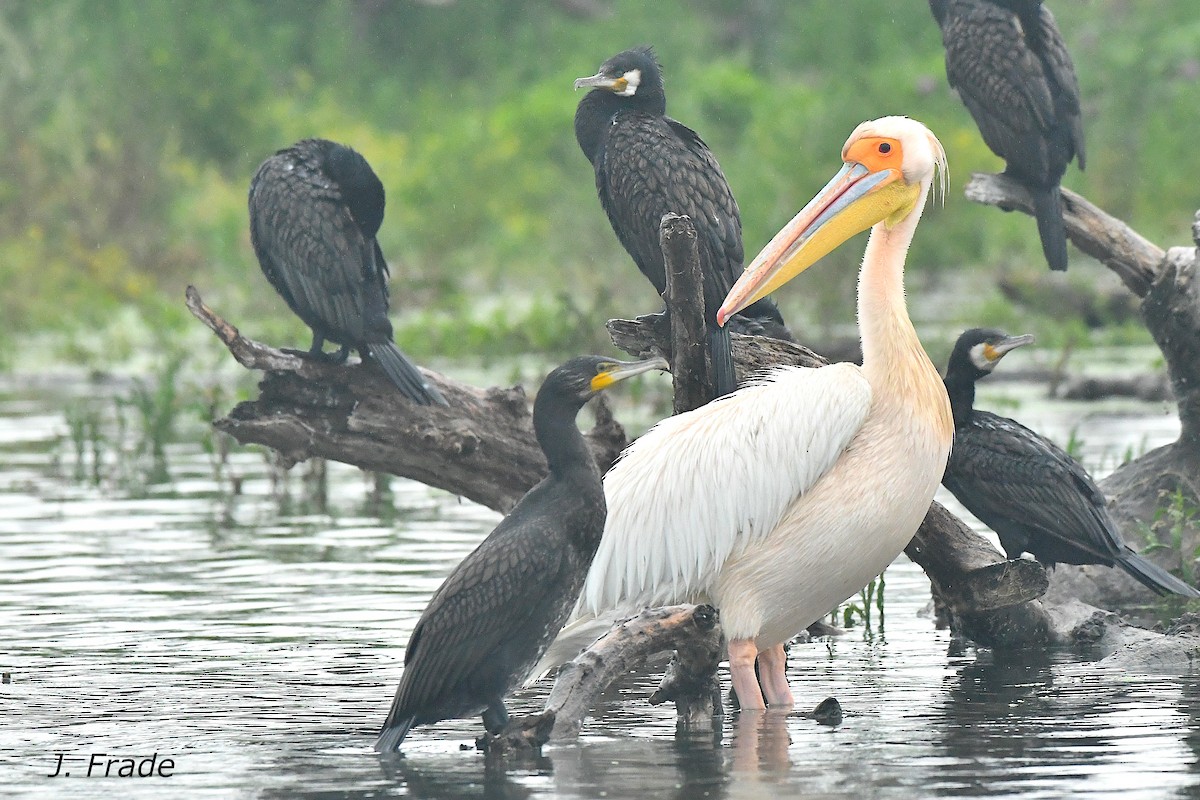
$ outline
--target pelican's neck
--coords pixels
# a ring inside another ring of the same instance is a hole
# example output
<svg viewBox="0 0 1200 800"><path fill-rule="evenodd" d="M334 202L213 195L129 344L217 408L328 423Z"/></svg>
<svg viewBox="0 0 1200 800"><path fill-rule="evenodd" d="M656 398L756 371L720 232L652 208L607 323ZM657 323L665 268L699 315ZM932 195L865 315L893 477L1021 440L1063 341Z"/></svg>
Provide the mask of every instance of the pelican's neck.
<svg viewBox="0 0 1200 800"><path fill-rule="evenodd" d="M904 263L931 185L927 181L912 212L890 228L882 221L872 228L860 272L858 292L858 320L862 343L864 372L880 402L896 401L916 406L929 413L941 431L952 432L949 404L940 376L924 351L907 311L904 288Z"/></svg>

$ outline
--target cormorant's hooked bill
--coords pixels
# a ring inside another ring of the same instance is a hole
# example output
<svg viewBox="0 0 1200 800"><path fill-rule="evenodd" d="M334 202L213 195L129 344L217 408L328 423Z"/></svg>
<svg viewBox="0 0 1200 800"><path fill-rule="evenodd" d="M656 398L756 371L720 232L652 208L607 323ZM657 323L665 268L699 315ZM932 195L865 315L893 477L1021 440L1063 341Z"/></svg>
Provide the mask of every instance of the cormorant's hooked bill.
<svg viewBox="0 0 1200 800"><path fill-rule="evenodd" d="M716 158L696 132L667 116L662 71L652 48L640 47L621 52L605 61L596 75L575 80L574 87L591 89L579 102L574 123L577 141L594 168L598 197L620 242L661 296L666 290L665 262L660 243L660 221L668 211L689 216L696 230L707 326L718 396L737 388L728 330L716 325L715 312L743 269L743 243L739 209ZM774 302L765 298L743 311L734 322L735 331L792 339Z"/></svg>
<svg viewBox="0 0 1200 800"><path fill-rule="evenodd" d="M389 319L388 268L376 237L384 216L385 196L383 185L364 157L347 146L323 139L305 139L272 155L259 168L250 184L249 201L251 240L264 275L290 307L314 332L309 356L345 360L351 347L373 358L396 387L409 399L421 404L447 404L443 396L395 345ZM342 346L337 353L327 357L322 348L326 339Z"/></svg>

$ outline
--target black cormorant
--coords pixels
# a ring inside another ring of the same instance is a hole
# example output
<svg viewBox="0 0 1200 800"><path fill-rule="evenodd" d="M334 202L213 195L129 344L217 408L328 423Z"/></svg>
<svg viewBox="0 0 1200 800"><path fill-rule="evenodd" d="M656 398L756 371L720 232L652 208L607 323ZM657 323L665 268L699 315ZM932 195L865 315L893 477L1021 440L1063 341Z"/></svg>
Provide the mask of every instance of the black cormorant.
<svg viewBox="0 0 1200 800"><path fill-rule="evenodd" d="M593 395L616 382L653 369L667 369L667 362L659 357L628 364L592 355L571 360L549 373L534 402L533 427L549 466L549 475L529 491L489 535L451 573L434 594L415 627L405 653L405 670L375 748L382 753L397 750L412 726L482 713L487 731L497 733L508 720L503 697L515 685L523 680L558 632L574 604L603 532L606 510L601 474L575 420L578 412Z"/></svg>
<svg viewBox="0 0 1200 800"><path fill-rule="evenodd" d="M593 88L579 103L574 122L577 141L594 168L598 195L618 239L661 296L666 290L665 262L660 243L660 220L667 211L688 215L696 229L707 324L718 396L736 389L728 327L716 326L715 313L744 268L740 211L716 159L697 133L665 115L666 103L661 69L651 47L626 50L605 61L596 75L575 80L575 88ZM747 308L733 322L735 331L792 339L773 300L764 298Z"/></svg>
<svg viewBox="0 0 1200 800"><path fill-rule="evenodd" d="M976 121L983 138L992 151L1007 161L1005 173L1028 187L1035 198L1035 215L1045 257L1053 270L1066 270L1068 261L1059 184L1069 162L1076 156L1080 170L1086 164L1078 85L1072 61L1051 12L1038 0L930 0L930 6L942 32L948 81Z"/></svg>
<svg viewBox="0 0 1200 800"><path fill-rule="evenodd" d="M945 379L955 422L954 444L942 484L974 515L996 532L1009 559L1028 552L1048 567L1057 563L1117 566L1158 594L1173 593L1188 597L1200 597L1197 590L1136 553L1124 541L1107 509L1106 499L1083 467L1054 443L1009 418L973 409L975 382L989 374L1006 353L1033 340L1031 335L1010 337L997 330L972 329L962 333L949 358Z"/></svg>
<svg viewBox="0 0 1200 800"><path fill-rule="evenodd" d="M369 352L397 388L408 398L420 404L446 404L442 396L395 345L388 315L388 268L376 238L384 216L385 195L382 184L364 157L349 147L322 139L304 139L270 157L259 167L250 185L249 200L251 239L263 272L294 312L313 330L310 355L322 358L325 339L342 346L332 357L344 361L351 346L365 357Z"/></svg>

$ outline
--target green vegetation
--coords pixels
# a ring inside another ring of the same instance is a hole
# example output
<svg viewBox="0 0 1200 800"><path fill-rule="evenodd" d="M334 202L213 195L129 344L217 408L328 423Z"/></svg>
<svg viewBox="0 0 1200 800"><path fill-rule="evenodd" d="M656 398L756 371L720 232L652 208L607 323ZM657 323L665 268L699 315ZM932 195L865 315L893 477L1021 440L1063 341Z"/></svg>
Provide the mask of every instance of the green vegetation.
<svg viewBox="0 0 1200 800"><path fill-rule="evenodd" d="M953 171L948 203L914 245L915 285L925 291L957 272L951 323L987 323L1011 313L991 289L999 271L1044 270L1032 221L965 202L959 193L970 172L1000 167L945 84L939 35L924 3L803 3L723 0L597 3L610 12L590 19L556 4L485 0L439 3L314 0L170 4L11 0L0 11L0 199L0 352L11 353L11 338L49 331L67 342L56 354L88 364L119 359L134 350L94 346L135 326L155 339L194 327L182 305L183 286L195 282L213 306L256 338L302 347L308 335L262 279L247 240L245 198L249 178L263 157L303 136L319 135L349 143L364 153L386 184L389 205L380 240L392 266L399 343L414 355L508 354L525 349L556 354L607 346L601 320L657 309L658 301L618 246L596 201L590 169L574 143L572 78L592 73L603 58L631 44L654 43L666 68L671 113L702 133L719 157L742 207L747 251L754 252L833 172L841 142L855 122L888 113L905 113L926 121L946 144ZM1163 244L1182 241L1196 201L1190 164L1200 22L1190 0L1162 0L1151 14L1122 0L1054 7L1081 76L1088 141L1088 172L1069 169L1066 183ZM825 326L849 320L856 248L848 247L781 299L791 318ZM1052 313L1015 330L1058 325Z"/></svg>
<svg viewBox="0 0 1200 800"><path fill-rule="evenodd" d="M1184 581L1192 585L1196 583L1196 561L1200 556L1200 546L1188 553L1187 543L1192 537L1187 536L1189 530L1195 530L1200 522L1200 508L1195 505L1192 497L1180 487L1171 492L1160 492L1160 503L1150 523L1141 523L1143 536L1149 544L1142 550L1144 554L1165 548L1180 555L1179 572Z"/></svg>
<svg viewBox="0 0 1200 800"><path fill-rule="evenodd" d="M858 602L849 602L840 607L842 627L849 628L855 625L856 620L861 620L864 626L864 638L869 640L876 632L872 625L872 605L878 610L878 633L883 633L885 612L884 595L886 584L883 572L877 578L873 579L864 587L860 590ZM832 619L838 619L836 609Z"/></svg>

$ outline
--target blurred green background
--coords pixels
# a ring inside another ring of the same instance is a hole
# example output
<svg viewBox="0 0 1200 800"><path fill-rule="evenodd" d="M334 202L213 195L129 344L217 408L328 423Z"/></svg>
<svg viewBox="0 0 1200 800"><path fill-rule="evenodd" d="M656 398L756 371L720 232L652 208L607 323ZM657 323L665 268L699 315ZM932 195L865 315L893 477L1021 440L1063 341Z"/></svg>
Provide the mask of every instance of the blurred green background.
<svg viewBox="0 0 1200 800"><path fill-rule="evenodd" d="M0 12L0 367L63 361L98 367L130 357L147 344L204 335L182 306L188 283L248 335L280 345L307 347L309 335L263 279L249 245L245 197L250 177L264 157L299 138L318 135L351 144L368 158L387 189L387 214L379 238L390 263L398 342L418 359L608 348L602 320L656 310L661 303L618 244L596 199L591 168L573 140L574 78L594 73L603 59L631 45L653 43L665 67L669 113L702 134L721 162L742 209L747 255L752 255L834 172L844 136L862 119L901 112L928 123L948 149L952 181L945 208L929 212L909 259L915 312L954 329L983 322L1078 330L1059 308L1016 308L996 290L997 277L1045 273L1033 220L965 202L960 191L971 172L1001 169L945 81L939 32L925 3L872 0L557 0L323 0L160 3L8 0ZM1089 171L1069 169L1064 182L1162 245L1183 244L1200 197L1194 143L1200 96L1200 19L1193 0L1062 0L1052 5L1075 61L1082 89ZM851 321L854 272L862 246L851 244L780 293L779 301L802 338L824 336ZM1069 281L1082 292L1111 281L1106 271L1073 250Z"/></svg>

